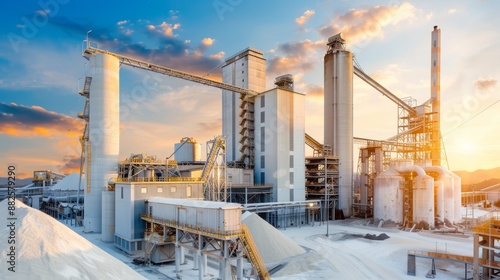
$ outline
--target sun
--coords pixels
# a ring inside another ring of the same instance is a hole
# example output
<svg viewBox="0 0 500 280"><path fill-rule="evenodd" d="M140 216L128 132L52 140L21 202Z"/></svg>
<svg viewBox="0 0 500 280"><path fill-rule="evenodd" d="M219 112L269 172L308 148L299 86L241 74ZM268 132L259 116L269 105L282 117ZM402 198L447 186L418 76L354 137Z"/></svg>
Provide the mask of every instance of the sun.
<svg viewBox="0 0 500 280"><path fill-rule="evenodd" d="M476 151L476 147L475 144L469 141L463 141L461 145L461 151L466 154L472 154Z"/></svg>

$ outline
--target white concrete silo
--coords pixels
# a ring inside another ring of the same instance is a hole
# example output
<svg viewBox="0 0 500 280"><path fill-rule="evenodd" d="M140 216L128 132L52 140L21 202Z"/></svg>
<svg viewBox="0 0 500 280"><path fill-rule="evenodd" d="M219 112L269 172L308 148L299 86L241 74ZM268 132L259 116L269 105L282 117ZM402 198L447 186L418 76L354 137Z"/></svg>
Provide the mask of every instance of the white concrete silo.
<svg viewBox="0 0 500 280"><path fill-rule="evenodd" d="M343 211L345 216L351 216L352 196L353 154L353 54L349 51L345 49L345 41L340 33L329 38L327 45L328 49L324 57L324 144L332 147L333 154L339 157L339 171L340 175L339 184L339 208Z"/></svg>
<svg viewBox="0 0 500 280"><path fill-rule="evenodd" d="M462 218L462 214L461 210L462 206L462 200L461 202L462 196L461 198L462 193L461 186L461 179L460 177L449 170L446 170L449 176L450 175L453 179L453 192L454 216L454 220L453 222L457 223L461 222Z"/></svg>
<svg viewBox="0 0 500 280"><path fill-rule="evenodd" d="M389 168L389 169L379 174L374 181L374 219L394 222L398 224L402 224L404 219L403 209L404 191L404 179L394 168Z"/></svg>
<svg viewBox="0 0 500 280"><path fill-rule="evenodd" d="M418 175L414 178L412 183L413 189L413 223L419 223L423 222L429 225L430 229L434 227L434 179L430 176L426 175L424 171L421 167L417 166L413 166L414 170Z"/></svg>
<svg viewBox="0 0 500 280"><path fill-rule="evenodd" d="M107 199L103 200L103 191L108 191L108 181L112 178L116 178L117 174L119 150L119 61L116 57L105 54L94 54L89 57L90 73L92 77L92 82L90 92L90 107L89 132L90 152L88 156L90 163L90 174L87 175L90 182L90 186L85 192L85 199L84 226L86 232L102 232L101 238L105 241L112 241L114 237L114 217L113 213L109 213L110 209L109 204L111 195L106 195Z"/></svg>
<svg viewBox="0 0 500 280"><path fill-rule="evenodd" d="M443 221L447 218L450 222L454 222L455 218L454 217L455 213L454 208L454 181L453 177L449 175L447 170L440 166L427 166L424 170L428 173L430 172L438 174L435 180L435 185L438 186L438 192L436 204L436 215Z"/></svg>
<svg viewBox="0 0 500 280"><path fill-rule="evenodd" d="M177 162L188 162L201 161L201 151L202 145L192 138L187 139L183 139L178 143L174 143L174 150L175 152L174 157Z"/></svg>

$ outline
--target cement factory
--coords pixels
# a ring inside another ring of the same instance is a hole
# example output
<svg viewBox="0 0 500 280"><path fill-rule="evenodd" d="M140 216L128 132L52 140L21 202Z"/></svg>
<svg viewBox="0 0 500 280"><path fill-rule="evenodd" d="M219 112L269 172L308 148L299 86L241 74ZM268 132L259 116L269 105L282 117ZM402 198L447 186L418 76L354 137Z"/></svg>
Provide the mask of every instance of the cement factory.
<svg viewBox="0 0 500 280"><path fill-rule="evenodd" d="M85 100L83 111L78 116L85 121L85 129L80 141L82 145L82 163L78 194L68 201L68 195L64 195L66 206L71 206L85 232L100 233L102 241L109 242L129 254L143 253L147 263L175 262L177 272L185 257L191 257L201 279L205 276L208 259L218 263L219 279L269 279L274 266L260 253L263 249L253 237L259 229L245 223L246 215L251 213L276 228L298 227L324 221L354 217L372 219L374 225L381 227L392 226L407 229L432 230L442 223L450 231L456 230L455 225L461 221L461 179L443 166L444 158L440 128L440 82L441 30L435 25L431 34L431 74L430 99L420 104L411 97L399 98L364 72L355 62L353 53L346 48L346 40L340 33L327 39L324 61L324 140L313 139L305 130L305 94L294 91L294 77L287 73L275 78L275 88L266 89L266 60L260 50L248 48L226 59L222 69L222 82L216 81L103 50L87 39L83 57L89 61L89 69L80 94ZM191 136L179 135L180 142L172 144L175 152L167 158L134 153L124 160L119 160L120 134L120 70L123 65L222 89L222 134L206 142L206 160L202 159L202 144ZM358 138L353 135L353 80L354 74L397 105L397 134L387 139ZM31 204L57 210L58 194L44 195ZM359 158L354 160L354 145L360 145ZM312 149L314 155L306 156L306 145Z"/></svg>

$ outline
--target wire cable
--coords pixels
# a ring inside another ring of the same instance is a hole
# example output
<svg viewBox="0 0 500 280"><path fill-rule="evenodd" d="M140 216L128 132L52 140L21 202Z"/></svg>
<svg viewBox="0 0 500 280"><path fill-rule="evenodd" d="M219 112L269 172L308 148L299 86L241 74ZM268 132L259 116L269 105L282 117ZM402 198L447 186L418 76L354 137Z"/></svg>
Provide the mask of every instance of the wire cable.
<svg viewBox="0 0 500 280"><path fill-rule="evenodd" d="M474 115L472 116L468 119L460 124L456 127L449 131L445 134L442 136L444 137L448 135L460 127L464 125L471 120L487 110L499 102L500 102L500 99L498 99L498 100L494 102L485 108Z"/></svg>

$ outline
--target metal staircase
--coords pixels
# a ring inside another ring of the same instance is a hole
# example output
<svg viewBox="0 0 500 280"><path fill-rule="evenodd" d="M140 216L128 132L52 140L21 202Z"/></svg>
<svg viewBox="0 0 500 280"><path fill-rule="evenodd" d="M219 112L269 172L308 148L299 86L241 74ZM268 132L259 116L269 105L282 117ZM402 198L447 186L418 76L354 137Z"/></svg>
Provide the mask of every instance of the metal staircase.
<svg viewBox="0 0 500 280"><path fill-rule="evenodd" d="M242 242L245 247L249 259L255 268L260 279L270 279L269 273L261 257L257 247L255 244L251 234L248 228L245 224L241 224L242 230L240 236Z"/></svg>
<svg viewBox="0 0 500 280"><path fill-rule="evenodd" d="M250 168L254 167L254 103L249 100L245 94L240 94L240 126L241 128L239 132L240 134L240 149L241 155L239 159L240 162L244 163L245 167Z"/></svg>

